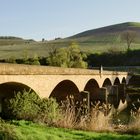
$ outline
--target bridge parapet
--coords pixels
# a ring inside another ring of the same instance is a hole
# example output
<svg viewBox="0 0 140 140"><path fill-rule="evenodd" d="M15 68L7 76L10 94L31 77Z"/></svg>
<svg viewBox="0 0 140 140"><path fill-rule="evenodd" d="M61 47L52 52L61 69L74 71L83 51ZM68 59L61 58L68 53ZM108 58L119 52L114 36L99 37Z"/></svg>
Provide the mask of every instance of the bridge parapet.
<svg viewBox="0 0 140 140"><path fill-rule="evenodd" d="M75 68L64 68L58 67L42 66L29 65L17 64L5 64L1 63L0 66L0 75L101 75L100 70L87 69ZM102 71L102 75L127 75L127 72L123 72L109 71Z"/></svg>

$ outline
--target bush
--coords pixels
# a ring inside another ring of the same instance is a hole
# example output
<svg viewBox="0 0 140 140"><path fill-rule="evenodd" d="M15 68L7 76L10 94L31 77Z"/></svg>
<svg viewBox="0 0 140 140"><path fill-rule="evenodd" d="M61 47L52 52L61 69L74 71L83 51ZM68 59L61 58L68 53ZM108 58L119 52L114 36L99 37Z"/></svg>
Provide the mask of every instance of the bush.
<svg viewBox="0 0 140 140"><path fill-rule="evenodd" d="M39 108L39 112L38 116L36 120L37 121L48 124L48 125L52 125L56 123L60 116L59 115L59 111L58 104L55 99L51 98L45 98L41 100L40 99Z"/></svg>
<svg viewBox="0 0 140 140"><path fill-rule="evenodd" d="M27 91L23 90L25 91L16 93L14 97L10 99L6 99L4 105L5 110L4 108L3 114L4 118L11 119L21 120L25 120L39 122L49 124L53 124L58 120L59 116L59 112L58 105L55 99L51 98L45 99L40 99L38 95L31 91L32 90Z"/></svg>
<svg viewBox="0 0 140 140"><path fill-rule="evenodd" d="M87 110L85 114L85 109L87 108L83 108L83 104L82 104L78 107L77 108L73 100L69 99L68 99L64 102L62 102L62 106L60 108L60 112L61 118L57 121L56 125L59 127L68 128L72 128L84 130L103 132L104 131L108 132L109 131L113 131L113 129L111 121L111 117L106 115L107 109L105 105L102 105L102 107L99 103L92 107L91 111L89 113ZM84 114L83 112L84 110Z"/></svg>
<svg viewBox="0 0 140 140"><path fill-rule="evenodd" d="M127 130L126 128L126 133L133 134L140 134L140 110L139 108L136 112L132 111L131 114L131 118L130 125L129 123Z"/></svg>
<svg viewBox="0 0 140 140"><path fill-rule="evenodd" d="M40 98L33 92L31 90L27 91L24 90L23 92L19 92L15 94L14 98L8 99L5 100L4 107L5 108L3 113L6 118L11 119L18 119L33 120L37 117L39 109L39 105L38 105L40 101Z"/></svg>
<svg viewBox="0 0 140 140"><path fill-rule="evenodd" d="M17 138L15 128L14 126L9 124L10 123L6 123L0 119L0 140L17 140Z"/></svg>
<svg viewBox="0 0 140 140"><path fill-rule="evenodd" d="M62 105L58 108L60 108L60 114L61 118L57 121L56 125L59 127L68 128L74 128L77 124L77 120L79 115L78 112L76 116L76 107L74 102L73 99L71 99L67 98L67 100L62 102Z"/></svg>

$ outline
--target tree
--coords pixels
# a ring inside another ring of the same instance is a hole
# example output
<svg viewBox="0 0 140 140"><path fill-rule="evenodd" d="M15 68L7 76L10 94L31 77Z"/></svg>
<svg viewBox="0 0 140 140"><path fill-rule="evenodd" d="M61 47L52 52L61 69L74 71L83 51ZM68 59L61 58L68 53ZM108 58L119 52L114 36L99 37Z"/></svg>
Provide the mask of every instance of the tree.
<svg viewBox="0 0 140 140"><path fill-rule="evenodd" d="M4 109L2 113L4 117L4 118L11 119L20 119L29 120L33 120L37 117L39 110L39 106L38 104L40 103L40 99L38 95L30 90L28 91L24 90L21 92L15 93L15 96L14 97L9 99L10 98L6 98L4 101L3 107Z"/></svg>
<svg viewBox="0 0 140 140"><path fill-rule="evenodd" d="M130 49L131 45L135 40L136 36L136 32L135 31L131 31L129 30L122 33L122 40L126 41L127 45L128 52Z"/></svg>
<svg viewBox="0 0 140 140"><path fill-rule="evenodd" d="M49 56L47 60L49 64L49 65L54 66L66 67L73 68L86 68L87 66L87 62L84 61L84 60L86 57L86 55L81 53L81 52L78 45L76 43L72 43L68 48L59 48L61 49L53 48L52 50L49 54Z"/></svg>
<svg viewBox="0 0 140 140"><path fill-rule="evenodd" d="M68 67L75 68L87 68L87 62L84 61L85 57L86 59L86 54L82 54L78 45L79 44L73 43L68 47L67 52L67 57L68 55L67 60L68 62L67 63Z"/></svg>
<svg viewBox="0 0 140 140"><path fill-rule="evenodd" d="M31 62L29 63L32 65L40 65L39 59L37 55L33 55L35 56L33 57Z"/></svg>
<svg viewBox="0 0 140 140"><path fill-rule="evenodd" d="M46 41L44 40L46 39L42 38L42 42Z"/></svg>
<svg viewBox="0 0 140 140"><path fill-rule="evenodd" d="M52 66L67 67L67 60L66 62L67 58L67 53L65 49L63 48L57 49L59 48L52 48L52 51L49 52L49 56L47 60L48 64Z"/></svg>

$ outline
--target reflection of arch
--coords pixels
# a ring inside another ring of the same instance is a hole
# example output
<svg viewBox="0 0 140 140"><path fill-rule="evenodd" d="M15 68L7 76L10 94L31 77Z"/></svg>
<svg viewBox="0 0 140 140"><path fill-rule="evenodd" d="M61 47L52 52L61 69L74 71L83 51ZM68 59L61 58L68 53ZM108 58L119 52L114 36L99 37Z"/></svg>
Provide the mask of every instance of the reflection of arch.
<svg viewBox="0 0 140 140"><path fill-rule="evenodd" d="M84 91L88 91L90 94L91 101L93 101L97 98L98 94L99 86L96 80L94 79L92 79L88 81L84 89Z"/></svg>
<svg viewBox="0 0 140 140"><path fill-rule="evenodd" d="M118 77L117 77L114 82L114 85L119 85L120 83L120 81Z"/></svg>
<svg viewBox="0 0 140 140"><path fill-rule="evenodd" d="M14 93L17 93L19 91L23 91L24 90L29 91L29 90L33 91L33 89L32 89L28 86L24 84L16 82L9 82L1 84L0 85L0 98L10 98L14 96Z"/></svg>
<svg viewBox="0 0 140 140"><path fill-rule="evenodd" d="M125 77L123 77L122 82L124 84L126 84L126 81Z"/></svg>
<svg viewBox="0 0 140 140"><path fill-rule="evenodd" d="M54 89L50 95L50 97L56 98L56 100L60 102L60 101L65 100L67 96L73 95L76 101L77 100L79 99L79 94L80 96L79 91L77 87L72 81L68 80L63 80L65 81L61 81Z"/></svg>
<svg viewBox="0 0 140 140"><path fill-rule="evenodd" d="M104 81L104 82L102 86L103 87L113 86L112 85L112 84L109 78L106 78Z"/></svg>

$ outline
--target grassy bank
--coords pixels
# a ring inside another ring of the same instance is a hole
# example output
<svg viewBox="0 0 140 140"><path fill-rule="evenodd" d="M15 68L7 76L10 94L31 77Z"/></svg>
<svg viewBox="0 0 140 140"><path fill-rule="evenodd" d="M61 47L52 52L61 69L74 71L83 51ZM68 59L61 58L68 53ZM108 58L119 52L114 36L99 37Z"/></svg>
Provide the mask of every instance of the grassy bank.
<svg viewBox="0 0 140 140"><path fill-rule="evenodd" d="M93 132L83 131L68 129L60 128L48 127L44 125L39 125L37 124L24 121L16 121L11 124L8 125L9 130L7 130L12 132L10 132L7 133L7 136L5 136L0 130L0 139L3 140L8 139L19 140L94 140L113 140L111 139L118 140L134 140L132 139L138 140L140 139L140 135L127 135L125 134L123 135L115 133L99 133ZM8 133L9 133L9 138L8 137ZM11 138L10 136L11 134L12 136ZM11 127L12 129L9 128Z"/></svg>
<svg viewBox="0 0 140 140"><path fill-rule="evenodd" d="M90 109L90 113L87 113L88 109L85 103L81 104L80 108L76 107L73 98L69 98L60 105L57 104L56 100L52 99L53 98L47 99L42 99L38 98L35 93L24 91L23 93L19 93L9 100L6 100L4 105L5 107L1 115L5 120L0 119L0 140L61 140L100 140L109 139L107 140L113 139L117 140L121 139L125 140L126 139L133 139L137 140L140 139L140 109L135 110L130 113L123 114L125 113L118 114L116 111L111 113L113 115L105 115L110 110L106 104L102 104L98 103ZM21 120L19 121L13 121L15 120Z"/></svg>

